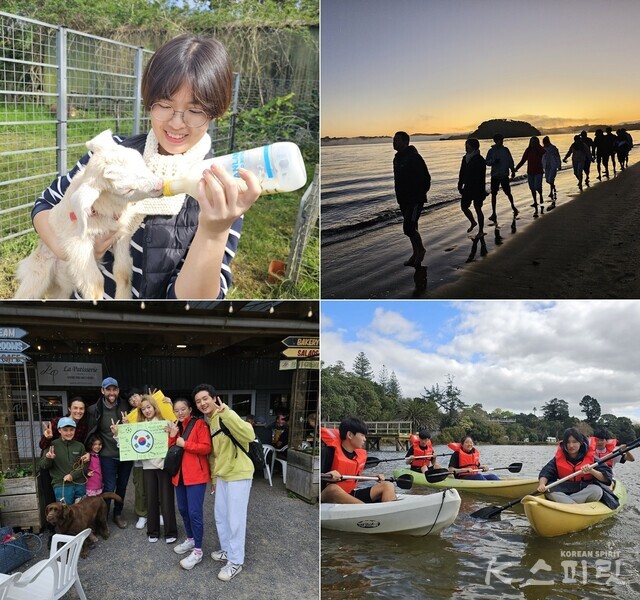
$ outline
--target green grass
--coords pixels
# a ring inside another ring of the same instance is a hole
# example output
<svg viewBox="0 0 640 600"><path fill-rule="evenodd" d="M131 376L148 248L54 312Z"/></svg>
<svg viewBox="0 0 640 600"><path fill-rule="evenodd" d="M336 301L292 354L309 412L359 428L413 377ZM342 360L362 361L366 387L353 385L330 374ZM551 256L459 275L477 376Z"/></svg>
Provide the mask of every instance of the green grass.
<svg viewBox="0 0 640 600"><path fill-rule="evenodd" d="M287 261L301 195L301 191L298 193L284 194L272 197L266 196L259 199L246 215L236 257L231 265L235 282L229 293L229 298L319 298L319 240L316 229L305 248L299 280L296 286L290 281L284 281L274 284L267 281L268 268L271 260Z"/></svg>
<svg viewBox="0 0 640 600"><path fill-rule="evenodd" d="M319 296L319 240L316 229L309 241L303 255L303 264L298 284L294 285L289 281L273 284L267 282L267 273L270 260L278 260L287 261L290 242L297 214L300 193L293 193L261 198L245 216L245 222L236 257L232 264L234 284L227 297L234 299L263 298L284 299L307 298L316 300ZM39 238L34 232L0 244L0 299L12 298L17 288L15 273L17 262L30 254L37 244Z"/></svg>

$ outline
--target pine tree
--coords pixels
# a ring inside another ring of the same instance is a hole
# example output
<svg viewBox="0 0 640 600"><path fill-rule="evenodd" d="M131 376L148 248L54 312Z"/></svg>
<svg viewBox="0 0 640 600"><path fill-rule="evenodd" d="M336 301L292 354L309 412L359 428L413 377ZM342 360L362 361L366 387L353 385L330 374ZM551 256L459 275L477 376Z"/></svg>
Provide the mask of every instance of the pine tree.
<svg viewBox="0 0 640 600"><path fill-rule="evenodd" d="M389 374L385 364L383 364L382 368L379 374L378 379L379 383L383 390L386 395L389 390Z"/></svg>
<svg viewBox="0 0 640 600"><path fill-rule="evenodd" d="M397 400L397 399L401 398L402 394L400 386L394 370L393 370L389 379L388 388L388 395L393 398Z"/></svg>
<svg viewBox="0 0 640 600"><path fill-rule="evenodd" d="M359 377L364 379L373 380L373 373L369 359L366 357L365 353L361 351L356 357L353 364L353 372Z"/></svg>

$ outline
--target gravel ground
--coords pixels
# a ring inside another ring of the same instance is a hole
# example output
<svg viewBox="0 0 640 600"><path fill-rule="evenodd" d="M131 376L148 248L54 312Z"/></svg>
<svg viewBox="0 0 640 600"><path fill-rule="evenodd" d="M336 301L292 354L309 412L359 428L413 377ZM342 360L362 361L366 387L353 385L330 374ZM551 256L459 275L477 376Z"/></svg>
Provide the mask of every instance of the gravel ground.
<svg viewBox="0 0 640 600"><path fill-rule="evenodd" d="M319 598L319 518L317 505L310 505L295 497L289 497L281 478L277 477L270 488L267 480L260 478L254 480L249 503L245 565L243 571L227 584L217 579L217 573L224 563L214 562L210 557L211 551L219 549L213 513L213 497L207 493L205 505L204 559L192 571L185 571L178 564L182 557L173 552L174 545L166 545L162 538L153 545L147 541L146 529L136 530L133 506L134 489L131 479L126 493L124 515L130 526L122 531L109 521L111 536L107 541L101 539L91 551L88 559L79 559L79 575L88 600L134 600L157 599L168 600L249 599L255 600ZM23 571L36 561L48 557L45 543L36 558L18 569ZM176 507L179 530L179 544L184 538L184 528ZM73 588L64 597L70 600L79 598Z"/></svg>

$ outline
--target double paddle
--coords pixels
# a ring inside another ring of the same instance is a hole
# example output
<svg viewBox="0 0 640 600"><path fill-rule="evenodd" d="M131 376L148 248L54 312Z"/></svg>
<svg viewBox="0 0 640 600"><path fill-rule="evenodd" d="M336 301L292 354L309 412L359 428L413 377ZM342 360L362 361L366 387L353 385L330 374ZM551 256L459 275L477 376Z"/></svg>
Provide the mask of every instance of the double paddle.
<svg viewBox="0 0 640 600"><path fill-rule="evenodd" d="M447 469L437 469L425 472L426 480L430 483L438 483L442 481L450 475L455 475L455 472ZM518 473L522 470L523 463L519 462L515 462L506 467L500 467L488 469L487 471L503 470L507 470L512 473ZM466 472L473 474L487 472L480 469L473 469ZM462 472L458 472L458 474L462 474Z"/></svg>
<svg viewBox="0 0 640 600"><path fill-rule="evenodd" d="M413 479L411 475L407 474L404 474L397 478L391 477L381 481L389 481L395 483L399 488L407 490L412 488L413 484ZM339 481L347 480L370 481L375 481L380 482L381 480L375 476L359 476L343 475ZM327 481L332 481L332 477L328 474L322 474L320 479Z"/></svg>
<svg viewBox="0 0 640 600"><path fill-rule="evenodd" d="M374 468L379 464L384 462L403 461L410 457L405 457L389 459L380 459L372 456L368 456L365 464L365 468ZM450 456L454 453L444 453L442 454L435 454L429 455L412 457L416 460L421 459L430 459L437 456Z"/></svg>
<svg viewBox="0 0 640 600"><path fill-rule="evenodd" d="M474 518L488 519L499 518L501 513L505 510L521 502L524 496L503 506L499 507L485 507L469 515ZM638 438L626 446L623 450L619 449L600 459L595 459L594 463L589 466L594 469L600 464L622 455L626 452L640 446L640 438ZM580 470L569 475L546 486L547 490L555 487L560 484L573 478L583 472ZM534 491L531 495L538 495L542 492Z"/></svg>

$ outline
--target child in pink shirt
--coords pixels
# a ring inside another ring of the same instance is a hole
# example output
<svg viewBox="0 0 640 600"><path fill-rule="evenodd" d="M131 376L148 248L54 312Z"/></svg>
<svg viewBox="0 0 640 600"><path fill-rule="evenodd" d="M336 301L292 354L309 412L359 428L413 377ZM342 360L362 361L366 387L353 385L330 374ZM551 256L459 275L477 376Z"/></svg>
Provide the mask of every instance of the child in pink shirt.
<svg viewBox="0 0 640 600"><path fill-rule="evenodd" d="M86 487L86 492L87 496L98 496L102 494L103 490L103 481L99 453L101 451L103 443L99 435L93 433L86 442L86 449L89 451L90 457L88 468Z"/></svg>

